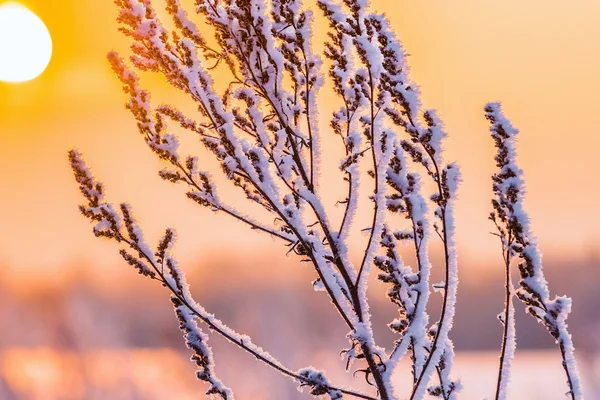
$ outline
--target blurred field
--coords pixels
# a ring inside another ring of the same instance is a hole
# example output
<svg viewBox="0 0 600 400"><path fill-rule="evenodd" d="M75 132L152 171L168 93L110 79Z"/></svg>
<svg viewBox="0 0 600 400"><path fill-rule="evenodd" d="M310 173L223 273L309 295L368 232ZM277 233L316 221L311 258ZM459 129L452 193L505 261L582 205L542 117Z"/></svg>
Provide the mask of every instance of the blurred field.
<svg viewBox="0 0 600 400"><path fill-rule="evenodd" d="M108 274L83 262L78 267L81 272L53 281L40 281L34 276L11 277L20 280L19 286L8 279L0 280L0 399L66 400L85 399L182 399L203 398L204 385L194 379L194 370L164 290L154 282L142 279L124 266ZM368 390L368 386L345 371L337 354L349 344L345 338L347 330L323 293L314 293L310 284L313 271L280 254L247 255L216 259L186 268L196 299L234 328L245 333L291 368L296 369L310 365L325 369L333 382ZM451 335L458 352L454 375L461 377L465 387L461 400L491 398L495 382L501 329L495 315L503 308L501 270L476 275L470 274L469 262L465 259L454 331ZM584 263L548 264L548 276L553 292L572 294L575 304L568 323L575 340L577 358L585 381L588 399L600 399L599 388L591 385L600 381L600 297L595 284L600 278L600 264L593 258ZM517 309L518 349L510 398L515 400L562 399L566 387L558 352L544 329L527 316L519 303ZM298 393L295 385L219 338L212 336L209 343L214 349L218 375L236 390L238 399L300 399L309 397ZM389 347L395 337L385 325L398 313L385 297L383 284L373 281L371 285L373 323L378 344ZM398 370L397 385L409 387L411 376L406 367ZM439 299L433 295L430 309L433 320L439 307Z"/></svg>
<svg viewBox="0 0 600 400"><path fill-rule="evenodd" d="M3 376L0 382L0 398L7 400L16 399L41 400L98 399L126 400L193 399L202 398L204 385L193 378L193 367L186 359L186 355L170 349L147 349L125 350L96 349L81 353L45 348L11 348L0 353L0 358ZM528 400L557 400L564 399L562 392L565 387L564 377L556 353L549 351L525 351L518 354L514 365L512 385L509 395L511 399ZM455 371L465 386L459 398L467 400L493 396L497 366L496 362L497 354L490 352L464 352L457 355ZM272 386L276 373L260 367L256 370L229 372L228 384L235 389L238 399L299 399L310 397L295 391L293 383L284 381ZM589 399L599 399L599 387L594 388L592 382L600 380L600 375L592 376L587 369L584 384ZM330 378L333 382L353 383L347 374ZM400 377L396 381L397 387L409 387L410 383ZM332 358L329 363L336 362Z"/></svg>

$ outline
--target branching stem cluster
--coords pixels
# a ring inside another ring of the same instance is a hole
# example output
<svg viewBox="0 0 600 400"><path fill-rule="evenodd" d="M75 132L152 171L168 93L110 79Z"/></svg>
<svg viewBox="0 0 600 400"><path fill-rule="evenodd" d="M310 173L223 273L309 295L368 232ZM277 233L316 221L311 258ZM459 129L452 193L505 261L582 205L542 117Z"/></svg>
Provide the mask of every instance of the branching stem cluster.
<svg viewBox="0 0 600 400"><path fill-rule="evenodd" d="M196 11L206 27L202 32L178 0L166 0L166 10L176 29L170 31L158 15L154 0L118 0L120 30L132 40L129 63L113 52L108 58L129 99L127 105L148 148L168 166L159 172L162 179L187 186L187 197L202 206L226 214L255 230L270 234L315 269L314 288L324 290L347 326L350 347L344 351L347 365L363 363L359 370L376 390L374 397L330 384L322 371L308 368L293 372L248 339L230 329L193 301L183 275L170 251L175 234L169 229L154 253L145 242L128 206L123 204L118 212L104 200L103 185L94 179L77 151L70 152L70 161L87 204L81 206L82 213L95 223L94 233L127 245L120 253L138 272L167 286L188 346L199 369L198 377L211 385L208 394L231 400L234 394L214 375L212 353L206 345L208 337L196 324L196 319L269 366L309 388L312 395L337 399L345 395L367 399L393 400L399 396L392 384L392 374L405 353L410 353L414 386L408 391L411 400L422 399L426 393L448 400L455 399L461 383L450 378L454 349L449 336L455 313L458 272L453 213L460 177L458 166L443 159L444 126L434 111L422 108L419 92L408 76L404 50L385 17L370 10L366 0L316 0L329 28L324 55L339 108L332 114L329 131L322 132L317 121L317 96L324 82L324 62L312 49L313 12L299 0L195 0ZM507 307L502 321L505 325L498 388L501 393L509 359L512 312L510 260L517 253L526 261L521 265L522 289L516 293L559 341L574 399L576 391L571 345L564 321L570 305L564 298L549 301L528 235L506 209L516 201L510 188L500 187L511 176L495 175L496 210L500 218L497 224L505 255ZM250 206L260 206L273 221L251 218L219 197L214 174L201 170L201 157L180 155L179 138L166 124L171 121L198 137L209 155L219 162L223 175L244 194ZM341 220L336 222L319 192L319 172L324 134L340 136L346 154L339 164L348 187ZM398 308L399 316L388 325L398 336L390 352L375 344L366 290L373 265L379 270L378 279L389 285L387 296ZM197 111L191 117L169 104L154 107L129 64L137 69L161 74L172 86L187 94ZM444 245L444 282L432 286L443 294L440 320L430 323L427 311L430 289L429 241L433 230ZM368 239L359 265L353 265L348 249L360 198L366 196L372 201ZM397 247L406 240L415 250L416 268L405 265ZM211 75L215 70L231 79L223 92L218 91ZM361 191L360 181L367 176L373 179L373 190ZM495 137L501 158L504 141ZM425 180L433 184L429 193ZM212 33L216 45L207 39Z"/></svg>

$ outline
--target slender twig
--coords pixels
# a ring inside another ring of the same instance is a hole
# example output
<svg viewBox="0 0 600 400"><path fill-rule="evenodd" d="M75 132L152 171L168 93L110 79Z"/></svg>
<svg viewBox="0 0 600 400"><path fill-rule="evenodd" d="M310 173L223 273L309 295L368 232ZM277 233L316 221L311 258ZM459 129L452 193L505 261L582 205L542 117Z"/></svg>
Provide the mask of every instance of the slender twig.
<svg viewBox="0 0 600 400"><path fill-rule="evenodd" d="M370 91L370 118L371 120L370 125L371 147L375 187L374 193L376 197L379 189L378 159L375 149L376 144L375 141L375 123L374 100L374 85L372 73L370 68L368 68ZM367 248L364 253L356 281L356 286L358 286L367 261L367 256L371 253L371 248L375 242L375 234L379 207L379 203L375 200L370 235L367 244Z"/></svg>
<svg viewBox="0 0 600 400"><path fill-rule="evenodd" d="M262 231L290 243L294 242L294 239L286 235L282 232L275 231L270 228L263 225L241 214L231 207L228 206L219 202L219 204L211 203L211 205L240 221L245 223L253 229ZM202 191L201 187L185 168L178 162L174 163L186 176L188 184L189 184L199 191Z"/></svg>
<svg viewBox="0 0 600 400"><path fill-rule="evenodd" d="M513 325L514 321L511 317L511 313L514 307L512 299L512 285L510 265L511 263L512 253L510 249L512 242L512 235L510 229L508 235L508 239L505 244L502 237L502 245L504 248L503 254L505 262L505 305L503 327L503 334L500 357L495 400L500 400L502 395L502 391L506 384L503 380L505 376L505 370L509 366L505 364L511 360L506 360L508 346L513 344L508 343L509 329L514 329ZM503 396L507 396L505 392Z"/></svg>
<svg viewBox="0 0 600 400"><path fill-rule="evenodd" d="M318 144L312 141L317 139L313 137L313 130L310 118L311 113L310 104L310 89L308 60L307 60L304 48L302 48L301 51L304 59L305 75L305 88L306 94L305 98L307 126L309 139L310 149L310 187L314 189L315 185L314 178L315 180L315 170L316 166L315 159L315 154L316 148Z"/></svg>
<svg viewBox="0 0 600 400"><path fill-rule="evenodd" d="M346 171L348 182L348 190L347 201L342 220L338 234L338 239L346 237L344 233L346 229L349 229L350 221L350 212L352 205L354 193L356 189L354 186L354 181L353 177L354 173L351 171ZM352 120L354 116L354 112L350 114L349 111L348 102L344 95L342 96L344 101L347 119L346 126L346 138L349 138ZM346 157L350 156L350 152L348 146L344 141L344 146L346 153ZM342 136L342 141L344 139Z"/></svg>
<svg viewBox="0 0 600 400"><path fill-rule="evenodd" d="M447 308L449 292L448 288L450 275L450 259L448 243L446 213L446 205L442 204L440 207L441 212L442 232L442 238L444 250L445 276L443 299L442 309L439 321L439 325L433 341L430 354L425 363L411 394L410 400L414 400L416 394L423 383L423 379L438 347L439 335L442 330L444 322L446 322ZM441 175L438 164L427 146L422 146L429 156L435 170L434 175L440 197L443 195ZM411 118L409 118L412 125L416 127Z"/></svg>
<svg viewBox="0 0 600 400"><path fill-rule="evenodd" d="M576 400L576 394L574 388L575 386L573 382L573 378L567 362L565 343L563 339L559 339L559 346L561 354L562 360L562 365L567 377L567 382L570 389L568 393L572 400Z"/></svg>

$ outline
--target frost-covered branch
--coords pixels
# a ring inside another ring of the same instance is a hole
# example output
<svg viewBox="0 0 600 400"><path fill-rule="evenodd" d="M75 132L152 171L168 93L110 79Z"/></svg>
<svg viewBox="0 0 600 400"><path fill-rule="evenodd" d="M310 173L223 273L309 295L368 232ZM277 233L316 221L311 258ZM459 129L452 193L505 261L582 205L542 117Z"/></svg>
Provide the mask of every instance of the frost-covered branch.
<svg viewBox="0 0 600 400"><path fill-rule="evenodd" d="M386 229L383 234L381 244L386 250L386 255L376 258L375 263L381 271L378 278L393 285L388 292L388 296L392 302L398 305L400 315L388 326L400 336L396 342L388 363L390 373L408 349L412 350L413 374L415 381L421 372L427 356L426 351L431 345L428 339L427 328L429 317L426 310L429 294L429 278L431 266L428 256L429 224L427 217L427 205L421 194L422 189L419 174L409 173L404 151L397 146L387 171L386 180L393 192L387 196L387 208L390 213L400 215L411 222L409 230L390 232ZM415 251L418 271L414 271L409 267L404 265L403 260L395 248L403 241L412 241Z"/></svg>
<svg viewBox="0 0 600 400"><path fill-rule="evenodd" d="M234 183L244 191L249 199L261 205L285 223L280 232L251 220L220 201L216 195L216 189L208 174L197 171L197 163L195 158L187 158L192 162L180 163L177 151L177 138L170 134L161 134L165 127L165 122L161 116L167 110L164 106L152 117L148 93L139 87L137 77L124 64L116 54L112 53L108 56L113 68L124 84L124 90L131 96L128 106L138 121L138 126L150 148L161 158L176 167L176 171L162 170L161 177L172 182L184 181L194 188L187 196L199 203L218 211L223 211L250 225L253 229L259 229L292 243L297 254L309 256L319 276L336 307L349 326L353 326L351 319L352 313L346 304L348 299L342 294L350 292L336 272L332 270L326 250L314 230L307 230L302 216L303 212L297 193L290 193L279 199L279 188L274 180L267 154L259 151L266 146L263 131L257 129L258 140L257 147L253 148L235 138L230 141L226 135L216 139L203 137L203 143L222 161L223 169L227 172ZM252 116L254 101L251 93L240 92L239 97L245 100L250 106L248 115ZM175 112L170 111L171 119L175 119L188 126L193 125ZM254 120L256 126L260 122L263 129L262 116L258 115ZM308 192L303 194L311 199L314 205L318 200ZM234 145L237 141L239 150ZM279 150L274 146L274 153ZM280 164L280 169L286 168Z"/></svg>
<svg viewBox="0 0 600 400"><path fill-rule="evenodd" d="M169 35L149 1L121 0L117 3L121 8L120 18L124 32L136 40L132 48L134 64L142 69L160 72L176 87L189 94L198 103L207 121L199 126L214 131L212 135L203 137L203 142L222 162L223 168L234 183L245 191L247 197L274 213L284 222L287 233L297 237L293 249L297 254L307 257L314 264L320 282L329 294L335 306L353 332L352 337L360 342L366 359L378 382L378 389L385 393L374 356L375 351L370 326L364 327L366 300L359 298L355 285L355 273L345 254L345 246L340 245L319 197L315 195L314 182L318 141L314 113L309 113L320 82L319 61L309 50L311 14L300 11L301 2L274 2L271 21L263 1L251 1L247 4L227 7L207 1L198 2L199 9L215 29L217 39L223 50L222 54L242 88L228 91L222 100L217 96L210 77L202 64L206 58L215 56L197 34L178 2L170 1L167 10L174 18L181 35ZM306 229L305 203L319 224L314 228ZM281 84L286 71L290 73L295 89L294 96ZM130 77L122 63L112 56L113 67L119 76ZM307 113L308 138L299 125L302 108ZM254 146L236 136L236 128L256 139ZM309 147L311 163L307 166L302 147ZM235 100L244 104L247 111L242 112L230 103ZM171 112L182 125L190 126L187 119ZM177 181L177 176L171 171L162 175ZM211 204L205 195L198 200ZM192 43L201 48L197 52Z"/></svg>
<svg viewBox="0 0 600 400"><path fill-rule="evenodd" d="M438 369L441 380L441 396L450 399L455 395L458 384L450 381L449 376L451 361L453 357L453 347L448 335L452 326L455 311L456 295L458 283L458 270L455 240L453 211L460 177L458 166L453 163L445 165L442 156L442 143L446 135L441 121L433 110L422 111L418 91L408 78L404 51L401 44L389 27L389 23L384 16L373 14L370 18L372 27L377 33L381 57L381 77L382 87L389 98L384 110L394 124L404 130L408 135L410 140L401 140L400 146L410 157L414 163L421 166L437 187L437 191L430 198L436 207L434 214L441 226L436 223L433 226L442 239L444 250L445 280L443 284L443 302L440 320L430 329L434 332L432 344L421 370L417 377L410 399L417 399L422 397L433 371Z"/></svg>
<svg viewBox="0 0 600 400"><path fill-rule="evenodd" d="M450 377L455 352L450 337L455 311L458 276L454 214L460 176L458 165L443 158L444 126L436 112L422 107L419 90L409 77L405 52L386 17L370 10L368 0L314 0L329 25L324 55L330 64L327 76L313 46L313 4L297 0L195 0L197 17L185 10L181 0L164 0L166 15L153 8L160 0L118 0L120 30L132 40L129 62L112 52L107 56L128 97L128 107L148 148L167 166L158 173L164 180L187 186L187 198L215 212L225 214L276 239L314 269L313 289L326 292L348 329L349 348L343 350L347 369L353 364L378 393L373 397L331 386L322 372L308 367L294 373L247 339L235 333L195 303L170 251L174 234L169 230L155 253L146 245L127 205L118 210L101 200L103 189L91 176L77 152L70 153L73 169L89 204L80 210L96 223L94 234L124 242L123 257L143 275L167 285L188 345L194 352L200 375L211 384L212 394L231 399L232 393L214 376L212 356L197 320L257 358L310 389L312 395L338 399L344 394L367 399L394 400L400 398L391 377L401 359L408 353L412 363L413 386L407 389L411 400L423 399L427 394L447 400L455 400L461 384ZM519 297L559 342L573 398L581 399L570 337L565 322L571 299L560 297L550 301L538 254L521 205L521 178L513 159L512 128L493 103L486 109L499 152L497 159L501 172L495 175L495 220L502 243L506 272L506 308L500 318L504 326L496 399L504 398L514 346L513 293ZM335 204L344 207L341 219L331 213L318 187L325 134L340 136L345 154L339 166L347 185ZM388 285L387 297L398 309L398 316L387 325L398 335L390 352L377 344L373 335L367 286L374 265L379 271L379 279ZM130 65L137 71L160 73L168 83L185 94L195 111L185 113L170 103L154 106ZM222 179L203 169L206 155L219 163L224 177L247 198L247 206L260 206L271 220L262 220L234 207L218 195ZM350 253L350 240L359 203L368 199L371 204L367 243L356 265ZM319 129L317 97L327 78L331 80L336 101L328 130ZM206 150L203 156L181 155L180 136L169 129L172 123L198 138ZM432 288L443 296L439 321L430 321L427 308ZM511 259L522 258L520 290L513 291L510 277ZM431 235L443 245L443 263L431 263ZM398 249L405 244L414 251L416 266L407 265ZM446 277L442 282L430 285L431 271L439 267ZM373 181L368 190L360 187L367 174Z"/></svg>
<svg viewBox="0 0 600 400"><path fill-rule="evenodd" d="M510 230L506 231L497 222L495 213L491 213L490 218L494 223L497 229L497 234L501 242L501 247L505 270L505 307L503 313L498 314L498 318L503 326L503 331L498 373L495 400L506 399L513 357L516 350L516 335L514 309L513 299L514 293L514 288L512 283L511 262L514 255L510 245L513 240L513 234Z"/></svg>
<svg viewBox="0 0 600 400"><path fill-rule="evenodd" d="M537 246L537 241L530 228L528 215L525 211L523 201L525 190L522 171L517 164L515 142L518 131L503 114L499 103L490 103L485 106L486 117L491 123L490 131L497 150L495 160L499 170L493 176L493 189L495 197L492 201L494 210L490 217L498 227L506 252L506 260L507 267L514 256L519 258L520 283L516 295L525 305L528 312L542 324L556 341L560 349L568 384L570 397L574 400L583 398L580 380L575 360L572 338L567 329L566 319L571 310L571 298L564 296L558 296L551 300L547 282L544 276L541 254Z"/></svg>
<svg viewBox="0 0 600 400"><path fill-rule="evenodd" d="M217 395L224 400L233 400L233 392L215 376L212 351L206 344L208 337L197 325L196 320L202 321L213 331L252 355L257 359L299 383L300 387L309 386L311 394L316 397L327 394L331 399L341 399L343 394L365 399L376 400L373 397L329 384L323 373L312 368L305 368L295 372L285 367L276 359L260 347L254 344L248 336L239 334L208 312L192 298L185 276L171 252L175 239L174 230L168 229L154 252L146 242L129 205L121 204L119 214L111 204L104 201L104 186L94 178L79 152L72 150L69 154L70 163L81 192L88 202L80 207L82 214L96 224L93 229L95 236L111 239L126 245L129 249L121 248L120 253L127 263L135 268L140 274L153 280L157 280L171 292L171 299L188 347L194 352L192 359L198 367L197 378L210 384L207 395Z"/></svg>

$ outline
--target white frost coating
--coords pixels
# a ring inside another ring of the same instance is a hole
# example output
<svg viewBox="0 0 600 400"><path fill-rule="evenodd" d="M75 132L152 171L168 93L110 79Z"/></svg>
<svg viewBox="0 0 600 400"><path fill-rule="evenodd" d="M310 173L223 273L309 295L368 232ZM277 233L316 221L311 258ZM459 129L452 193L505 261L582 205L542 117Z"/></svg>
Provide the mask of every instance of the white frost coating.
<svg viewBox="0 0 600 400"><path fill-rule="evenodd" d="M366 325L367 330L372 337L370 322L370 316L367 304L366 293L368 278L378 246L378 241L383 230L386 211L386 185L384 177L394 148L393 133L383 131L383 119L374 113L376 98L369 98L371 111L361 119L364 128L370 130L370 140L374 171L376 180L374 193L372 199L375 205L373 224L370 228L370 238L359 271L356 282L359 300L363 305L361 318ZM354 41L362 62L368 70L368 83L369 89L374 96L378 88L382 70L383 57L377 44L377 34L369 35L366 23L368 1L358 0L354 2L355 22L358 31ZM386 100L376 106L379 108L386 108Z"/></svg>
<svg viewBox="0 0 600 400"><path fill-rule="evenodd" d="M244 348L251 350L270 363L283 368L279 361L261 348L253 343L247 335L240 334L230 328L212 314L208 312L200 305L194 301L189 290L189 286L186 281L184 272L178 269L177 270L178 278L181 282L183 290L181 294L189 307L189 309L199 316L204 322L210 325L212 329L216 329L232 342L239 345L243 345Z"/></svg>
<svg viewBox="0 0 600 400"><path fill-rule="evenodd" d="M427 218L427 205L421 193L421 187L420 176L416 174L409 174L404 152L396 142L394 154L394 161L387 170L387 179L401 197L400 202L393 198L388 198L388 206L396 207L411 211L409 216L413 231L405 232L404 236L411 236L414 244L418 267L418 282L412 285L412 291L418 295L414 301L412 320L400 339L396 341L395 346L386 365L387 367L386 374L391 375L411 343L413 343L415 360L414 365L415 373L417 377L421 372L427 356L425 349L430 345L426 334L429 317L426 310L429 296L429 280L431 265L428 257L429 225ZM396 255L397 259L401 262L400 256Z"/></svg>
<svg viewBox="0 0 600 400"><path fill-rule="evenodd" d="M286 369L278 360L260 347L254 344L248 336L240 334L230 328L212 314L208 313L203 307L194 301L191 294L183 272L175 267L175 277L171 275L171 279L179 281L179 285L175 284L176 288L178 286L182 288L181 293L181 297L186 303L186 307L211 327L211 329L216 330L228 340L250 352L256 357L268 363L281 371ZM320 383L328 385L326 381Z"/></svg>
<svg viewBox="0 0 600 400"><path fill-rule="evenodd" d="M136 247L136 249L143 253L148 255L148 261L154 264L157 263L153 252L144 240L143 233L137 222L131 209L131 206L127 203L121 204L121 209L123 216L124 223L128 232L130 239Z"/></svg>
<svg viewBox="0 0 600 400"><path fill-rule="evenodd" d="M338 236L338 240L339 246L343 246L347 239L357 212L359 199L356 195L359 191L360 187L360 174L357 164L353 164L347 168L349 183L352 189L352 194L347 199L346 219L345 219Z"/></svg>
<svg viewBox="0 0 600 400"><path fill-rule="evenodd" d="M351 315L350 309L347 305L347 299L342 292L343 284L340 288L342 281L325 258L328 253L313 248L318 268L322 271L325 284L331 288L331 292L346 314ZM309 203L322 222L324 228L331 233L324 209L319 199L312 195L301 181L297 180L298 191L304 200ZM283 92L282 88L275 85L264 87L274 100L278 98L282 101L274 101L272 104L279 116L289 115L289 108L285 108L288 103L281 97ZM227 138L236 148L236 157L242 169L254 180L259 180L254 170L237 150L237 142L232 129L227 129ZM288 220L291 227L298 232L302 231L300 238L306 245L315 247L323 245L316 245L314 238L308 235L301 217L299 215ZM276 192L276 187L269 176L267 180L270 185L262 188L264 192L272 201L278 211L283 212L284 208L277 199ZM231 118L224 110L219 99L214 97L210 99L217 107L217 112L221 115L226 115L225 120L231 122ZM304 157L300 153L299 158L300 164L295 166L308 171ZM271 57L274 50L274 44L268 41L267 46L267 51ZM253 7L254 19L263 12L261 7ZM210 17L218 20L219 16L207 9ZM235 19L229 10L223 13L233 20ZM252 52L261 52L260 46L254 46L257 48ZM271 36L269 31L265 28L264 34ZM252 57L261 57L261 55L252 53ZM210 82L208 75L203 80ZM260 21L266 27L268 22ZM265 167L266 163L262 162L261 168ZM350 292L346 286L345 293ZM222 20L218 23L226 22ZM198 64L197 69L201 68ZM279 76L276 81L280 80ZM298 132L294 133L299 136Z"/></svg>
<svg viewBox="0 0 600 400"><path fill-rule="evenodd" d="M523 173L516 162L516 137L518 131L503 114L499 103L490 103L485 106L486 117L491 123L490 131L498 149L496 160L499 171L494 175L495 217L513 236L513 242L509 244L511 253L520 256L521 262L519 268L521 274L520 287L516 293L518 298L525 303L528 311L542 324L555 339L560 348L564 367L570 387L570 395L572 399L583 399L583 393L575 359L573 343L567 328L566 320L571 309L571 298L561 296L550 299L547 282L543 273L542 257L537 245L537 241L530 228L529 218L524 208L523 200L525 192ZM519 229L507 228L518 225Z"/></svg>
<svg viewBox="0 0 600 400"><path fill-rule="evenodd" d="M208 395L218 394L223 398L229 400L234 400L234 396L232 390L226 386L215 376L214 367L215 364L212 353L212 349L206 345L208 337L198 326L196 322L197 316L185 305L178 302L175 308L176 313L180 321L180 328L185 332L186 344L195 353L192 358L198 365L199 369L197 373L197 378L206 381L211 385ZM173 297L173 301L176 301L177 297Z"/></svg>
<svg viewBox="0 0 600 400"><path fill-rule="evenodd" d="M311 395L316 396L328 395L331 400L342 399L342 391L335 389L331 389L328 381L323 371L317 370L311 367L301 369L296 373L305 379L300 382L298 389L301 392L304 386L309 386Z"/></svg>
<svg viewBox="0 0 600 400"><path fill-rule="evenodd" d="M504 339L505 343L504 358L502 361L501 370L501 376L499 376L499 381L497 399L500 400L504 400L507 398L508 388L510 381L510 377L516 346L515 314L514 305L512 297L512 293L514 292L514 288L511 282L509 282L509 289L511 293L508 304L506 306L508 309L508 319L504 321L505 317L502 313L502 322L505 326L506 331L506 335Z"/></svg>
<svg viewBox="0 0 600 400"><path fill-rule="evenodd" d="M115 222L117 215L106 214L105 210L112 210L111 204L103 202L103 185L94 178L77 151L70 151L69 156L74 173L81 190L89 203L87 207L82 206L82 210L89 219L96 221L103 215L112 223L104 229L111 234L105 236L127 244L138 255L125 257L128 262L149 277L160 281L172 291L171 299L188 347L194 352L192 359L198 367L197 377L211 385L207 393L210 397L220 396L223 400L234 400L232 391L215 376L212 349L205 344L209 337L198 326L196 321L200 320L208 325L212 331L216 332L252 355L283 374L296 380L303 385L310 386L312 395L317 396L328 394L332 400L341 398L343 393L357 395L357 393L334 387L329 384L323 373L312 368L306 368L295 373L285 367L276 359L260 347L254 344L249 337L238 333L227 326L194 301L184 274L171 254L175 237L174 231L168 228L155 253L144 240L141 231L134 218L130 207L126 204L121 205L122 218L127 232L121 232L121 226ZM93 210L98 210L104 214L94 214ZM360 395L365 398L371 397Z"/></svg>
<svg viewBox="0 0 600 400"><path fill-rule="evenodd" d="M441 356L440 361L437 367L437 372L440 383L429 387L428 392L430 395L448 400L455 400L457 397L457 393L462 389L462 385L460 381L452 381L450 378L450 373L453 365L454 355L454 350L453 343L448 339L444 345L445 349Z"/></svg>
<svg viewBox="0 0 600 400"><path fill-rule="evenodd" d="M452 379L450 376L454 362L455 353L454 352L454 345L451 340L447 340L445 348L444 359L444 368L441 373L441 385L446 396L447 400L457 400L458 394L462 388L462 382L458 379L454 381Z"/></svg>
<svg viewBox="0 0 600 400"><path fill-rule="evenodd" d="M146 142L150 147L162 157L178 162L179 157L177 153L178 147L178 138L170 134L162 134L158 131L156 122L148 116L152 115L149 94L144 91L137 86L137 77L127 69L117 56L113 54L113 61L120 69L122 73L121 79L126 82L130 79L129 85L132 95L128 105L140 123L140 130L144 133ZM197 191L193 190L188 195L196 200L200 199L209 203L214 209L223 211L250 225L266 232L273 233L290 241L295 240L294 236L283 232L274 232L272 228L252 219L223 202L218 198L216 190L208 174L202 173L210 187L204 188L209 190ZM269 164L260 148L252 148L260 153L260 165L263 172L270 168ZM224 163L232 171L237 168L238 163L234 157L226 157ZM259 114L253 114L254 108L250 110L258 121L262 121L263 117ZM200 171L194 170L189 172L192 178ZM269 192L277 192L273 189L264 188ZM264 126L260 126L259 132L264 132ZM240 140L240 144L243 148L244 142ZM135 110L140 109L141 113ZM276 186L271 183L271 187Z"/></svg>
<svg viewBox="0 0 600 400"><path fill-rule="evenodd" d="M302 1L293 1L285 4L283 11L294 15L294 22L291 28L286 29L286 33L293 35L294 43L290 48L300 58L297 64L290 62L288 66L294 66L295 80L300 86L299 94L302 98L308 126L307 128L310 135L311 167L311 178L315 177L310 183L318 187L319 168L321 155L321 141L318 123L318 109L316 101L316 97L324 82L321 72L322 61L318 55L313 54L311 42L314 17L311 11L300 12ZM274 5L281 6L280 1L275 1ZM273 24L277 29L281 29L279 25Z"/></svg>
<svg viewBox="0 0 600 400"><path fill-rule="evenodd" d="M424 150L419 150L422 164L431 172L431 164L426 157L430 157L441 164L441 142L445 134L439 121L432 112L428 122L428 127L423 127L419 119L420 106L417 87L411 83L406 74L408 69L404 62L404 52L399 42L389 28L389 23L383 16L366 13L366 1L352 1L344 3L352 8L352 13L346 15L337 1L323 0L318 3L326 10L327 17L338 32L350 32L347 36L354 35L354 42L363 63L369 67L369 74L357 72L356 77L380 85L380 75L386 79L381 79L383 92L378 100L383 102L384 108L393 118L395 123L402 126L423 146ZM445 294L448 298L447 305L452 309L447 313L448 317L442 324L442 336L449 330L454 311L454 293L456 289L456 261L455 252L453 248L449 252L448 268L455 271L449 271L448 288L452 295ZM400 340L392 353L390 363L392 367L404 353L408 342ZM448 188L447 192L455 192L454 171L446 171ZM423 330L427 320L425 310L421 307L419 314L424 317L420 319L418 324ZM429 371L436 366L441 355L439 351L435 351L436 361L427 363ZM401 112L390 111L386 105L390 101L402 108ZM343 69L331 70L343 79L349 75ZM409 304L410 295L402 289L401 296L407 296L405 301ZM441 340L439 347L445 348L446 340ZM368 115L363 115L360 122L368 121ZM426 261L426 250L420 258ZM403 121L403 115L408 116L408 121ZM426 284L424 292L430 291ZM453 228L451 232L444 232L453 236ZM380 227L376 222L374 228ZM416 370L420 367L418 360ZM454 201L448 196L448 201ZM428 357L424 354L421 359ZM356 21L350 24L349 20ZM423 392L426 388L421 386ZM385 66L381 65L385 60ZM438 179L442 178L440 173Z"/></svg>
<svg viewBox="0 0 600 400"><path fill-rule="evenodd" d="M442 163L442 150L443 152L442 144L447 135L443 127L443 123L437 114L436 110L428 110L427 113L428 117L431 121L430 126L428 133L431 134L431 139L428 140L433 149L435 150L434 157L435 162L439 165Z"/></svg>
<svg viewBox="0 0 600 400"><path fill-rule="evenodd" d="M90 171L86 166L80 153L72 150L69 154L71 165L81 189L89 204L81 207L82 213L94 222L103 217L109 224L103 223L103 236L121 242L125 242L137 255L131 256L123 249L121 254L129 264L135 267L142 274L154 279L158 276L165 278L163 282L169 285L177 299L174 303L177 314L180 320L180 328L185 331L187 345L195 352L193 359L200 368L198 372L198 378L210 383L211 387L208 394L218 394L225 400L233 400L232 392L215 376L213 369L214 362L210 348L204 344L208 338L196 325L194 319L187 308L182 308L183 304L180 300L184 300L177 296L189 295L189 291L185 283L183 274L178 268L176 262L167 254L172 246L174 235L172 231L168 230L156 253L149 247L143 237L142 231L135 220L131 208L128 204L121 204L122 223L116 223L118 215L110 204L103 201L103 185L94 178ZM95 214L96 209L101 211L101 214ZM157 257L161 257L161 262L157 261ZM167 265L164 269L165 260Z"/></svg>
<svg viewBox="0 0 600 400"><path fill-rule="evenodd" d="M444 226L444 230L443 235L445 240L446 276L446 288L444 296L444 304L440 321L433 344L432 352L429 357L422 372L416 388L414 389L412 399L420 399L424 396L427 385L433 374L436 366L446 351L453 355L450 344L449 333L452 327L455 312L457 288L458 288L458 272L457 255L455 237L454 204L460 179L460 172L458 167L454 164L449 164L444 170L446 178L442 182L442 186L447 187L447 202L441 215Z"/></svg>
<svg viewBox="0 0 600 400"><path fill-rule="evenodd" d="M386 46L381 49L381 53L386 53L386 61L388 61L391 69L384 72L390 79L392 85L390 89L402 97L406 104L409 115L413 125L418 129L420 128L420 123L418 119L418 114L421 108L419 88L415 83L411 81L408 75L409 67L406 63L406 55L403 46L391 29L389 21L386 17L380 14L371 14L369 17L378 22L380 26L378 30L378 34L385 37L387 42Z"/></svg>
<svg viewBox="0 0 600 400"><path fill-rule="evenodd" d="M374 136L372 145L374 153L374 158L378 161L375 165L377 172L376 188L373 197L375 208L374 222L371 228L371 239L367 246L357 279L357 286L358 296L363 305L362 311L363 313L362 319L368 333L369 333L368 340L373 342L369 347L374 347L367 297L368 278L374 261L375 255L379 248L379 239L383 230L386 213L386 193L387 185L384 178L394 149L392 135L388 132L378 132L381 128L380 122L376 119L373 123L373 128Z"/></svg>

